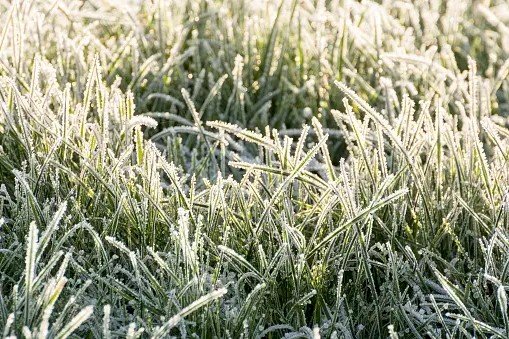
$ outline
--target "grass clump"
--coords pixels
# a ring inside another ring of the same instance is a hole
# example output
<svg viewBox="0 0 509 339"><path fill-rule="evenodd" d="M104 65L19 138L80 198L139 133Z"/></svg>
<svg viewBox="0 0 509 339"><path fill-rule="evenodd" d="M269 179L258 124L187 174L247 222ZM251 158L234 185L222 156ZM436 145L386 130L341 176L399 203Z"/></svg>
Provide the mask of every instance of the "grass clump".
<svg viewBox="0 0 509 339"><path fill-rule="evenodd" d="M253 338L508 337L509 197L508 149L509 55L509 6L503 1L453 3L445 1L218 1L0 1L0 325L2 337L130 337Z"/></svg>

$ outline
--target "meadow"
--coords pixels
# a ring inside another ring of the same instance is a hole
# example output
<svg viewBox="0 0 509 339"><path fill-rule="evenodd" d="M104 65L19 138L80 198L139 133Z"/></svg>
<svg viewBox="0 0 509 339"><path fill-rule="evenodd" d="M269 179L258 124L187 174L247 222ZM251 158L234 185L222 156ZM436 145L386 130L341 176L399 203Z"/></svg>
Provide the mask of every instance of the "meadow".
<svg viewBox="0 0 509 339"><path fill-rule="evenodd" d="M504 0L146 0L0 0L0 336L13 338L509 338L508 292L509 276L509 3Z"/></svg>

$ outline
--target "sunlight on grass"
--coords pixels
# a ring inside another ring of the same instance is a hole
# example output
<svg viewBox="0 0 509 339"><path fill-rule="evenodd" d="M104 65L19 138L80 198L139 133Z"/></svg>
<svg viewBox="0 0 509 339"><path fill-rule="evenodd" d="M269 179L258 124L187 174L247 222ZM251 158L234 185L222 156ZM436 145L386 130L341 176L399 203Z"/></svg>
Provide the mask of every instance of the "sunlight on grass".
<svg viewBox="0 0 509 339"><path fill-rule="evenodd" d="M0 0L0 334L4 337L51 338L155 338L178 337L203 338L492 338L509 337L507 293L509 286L509 81L509 4L501 0L482 1L224 0L171 1Z"/></svg>

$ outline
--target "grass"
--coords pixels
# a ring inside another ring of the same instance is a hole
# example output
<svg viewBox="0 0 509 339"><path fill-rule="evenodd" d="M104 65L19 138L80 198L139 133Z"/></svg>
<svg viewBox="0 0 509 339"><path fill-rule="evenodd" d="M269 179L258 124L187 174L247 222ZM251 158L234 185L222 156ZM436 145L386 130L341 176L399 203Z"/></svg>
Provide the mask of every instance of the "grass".
<svg viewBox="0 0 509 339"><path fill-rule="evenodd" d="M334 0L300 1L161 0L145 1L10 1L0 0L0 332L5 337L49 338L94 337L287 338L504 338L509 337L507 290L509 286L509 122L509 41L509 5L504 1L364 1Z"/></svg>

